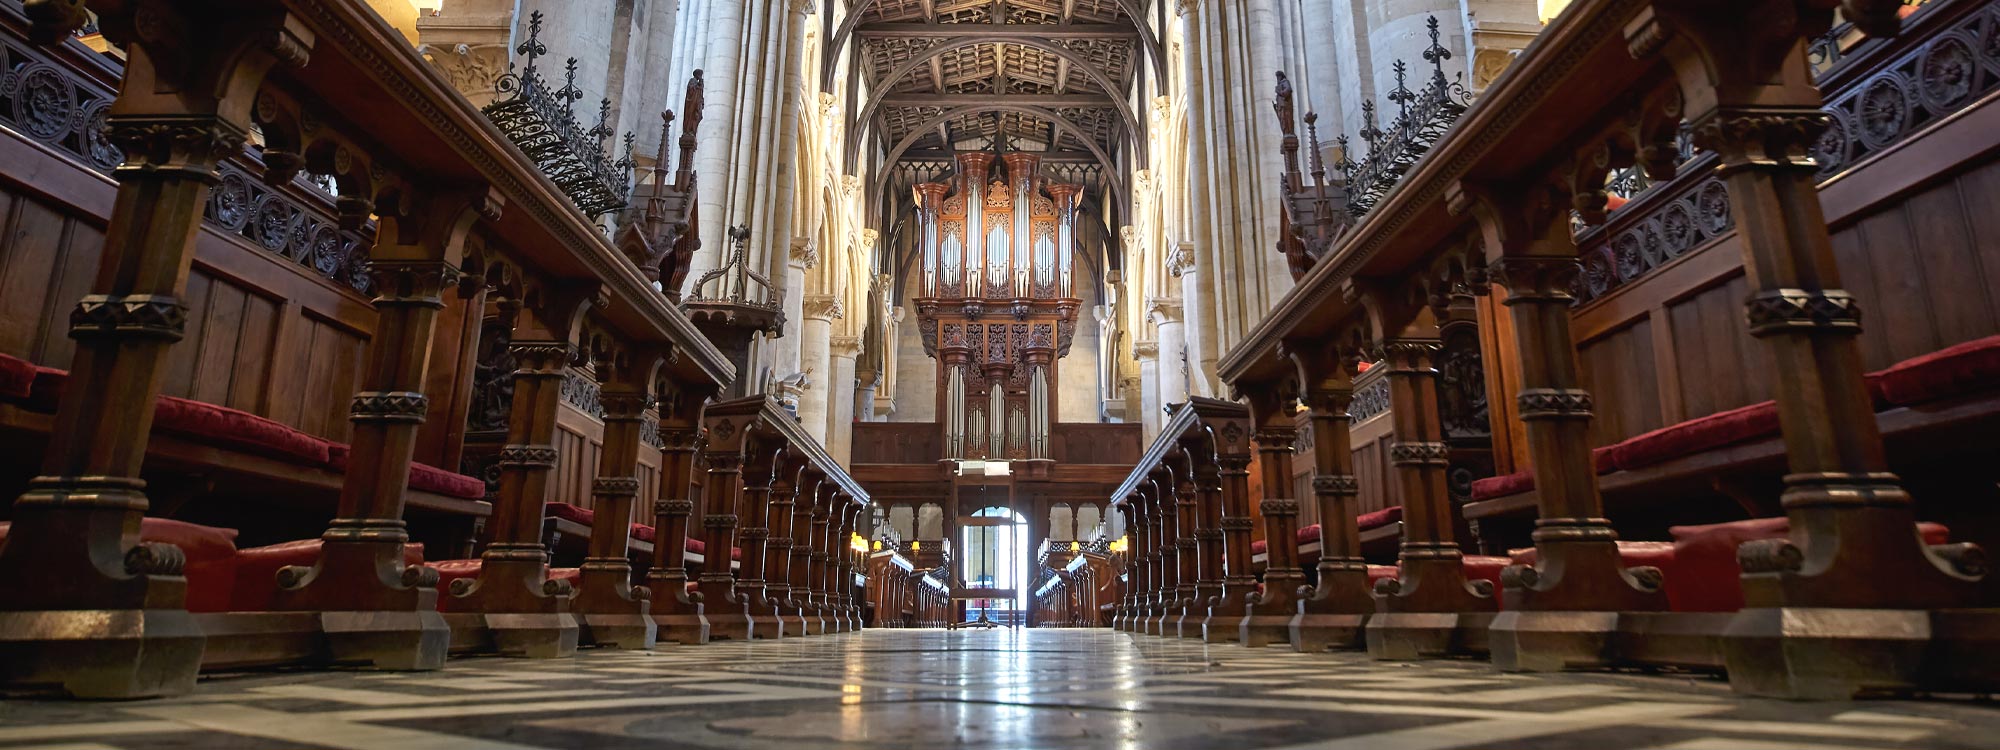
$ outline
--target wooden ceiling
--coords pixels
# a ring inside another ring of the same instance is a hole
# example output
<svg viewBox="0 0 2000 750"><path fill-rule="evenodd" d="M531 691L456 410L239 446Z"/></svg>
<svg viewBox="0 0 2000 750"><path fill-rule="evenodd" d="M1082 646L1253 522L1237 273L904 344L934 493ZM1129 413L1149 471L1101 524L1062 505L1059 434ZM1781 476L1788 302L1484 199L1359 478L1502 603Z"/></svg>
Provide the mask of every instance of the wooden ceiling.
<svg viewBox="0 0 2000 750"><path fill-rule="evenodd" d="M1149 4L1149 0L846 0L852 10L843 31L849 32L863 72L871 78L872 101L852 115L871 119L881 137L880 145L896 160L897 183L914 182L948 161L953 151L995 149L1043 152L1070 177L1096 186L1134 144L1136 122L1123 98L1131 90L1151 37L1128 13Z"/></svg>

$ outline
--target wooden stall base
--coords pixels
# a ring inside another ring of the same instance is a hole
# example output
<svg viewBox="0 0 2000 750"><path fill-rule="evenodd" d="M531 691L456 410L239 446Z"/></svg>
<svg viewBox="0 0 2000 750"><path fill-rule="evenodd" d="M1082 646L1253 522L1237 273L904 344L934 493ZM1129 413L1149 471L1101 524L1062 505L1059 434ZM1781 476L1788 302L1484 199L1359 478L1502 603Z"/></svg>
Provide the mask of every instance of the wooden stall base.
<svg viewBox="0 0 2000 750"><path fill-rule="evenodd" d="M1740 694L1807 700L1845 700L1865 695L1945 688L1993 692L2000 659L1992 649L2000 631L2000 609L1916 610L1843 608L1775 607L1745 609L1735 614L1720 641L1732 690Z"/></svg>
<svg viewBox="0 0 2000 750"><path fill-rule="evenodd" d="M1717 672L1723 671L1722 637L1736 613L1728 612L1638 612L1621 614L1612 645L1622 663L1636 666Z"/></svg>
<svg viewBox="0 0 2000 750"><path fill-rule="evenodd" d="M495 653L499 655L532 658L566 658L574 655L578 648L580 628L574 616L568 613L504 613L448 612L443 615L450 628L452 654Z"/></svg>
<svg viewBox="0 0 2000 750"><path fill-rule="evenodd" d="M1341 568L1322 566L1318 572L1320 580L1317 588L1301 588L1297 610L1288 627L1289 642L1297 652L1314 653L1330 650L1356 650L1365 648L1365 623L1376 607L1364 566Z"/></svg>
<svg viewBox="0 0 2000 750"><path fill-rule="evenodd" d="M1525 611L1512 609L1498 613L1492 623L1488 635L1491 660L1496 668L1505 671L1529 671L1546 672L1576 669L1602 669L1616 662L1612 646L1620 621L1620 613L1595 611Z"/></svg>
<svg viewBox="0 0 2000 750"><path fill-rule="evenodd" d="M128 699L190 693L206 642L201 628L191 614L181 609L150 610L0 611L0 683L10 691L56 691L79 698Z"/></svg>
<svg viewBox="0 0 2000 750"><path fill-rule="evenodd" d="M703 645L710 642L710 626L704 615L700 611L701 604L695 604L695 613L655 614L651 616L657 627L657 641L662 642L670 642L686 645Z"/></svg>
<svg viewBox="0 0 2000 750"><path fill-rule="evenodd" d="M1205 643L1221 643L1236 642L1240 637L1240 627L1242 619L1247 613L1239 596L1232 597L1225 594L1213 600L1208 610L1208 615L1202 624L1202 638Z"/></svg>
<svg viewBox="0 0 2000 750"><path fill-rule="evenodd" d="M1245 615L1238 622L1238 641L1247 648L1263 648L1275 644L1289 644L1292 621L1296 618L1296 614L1262 614L1253 612Z"/></svg>
<svg viewBox="0 0 2000 750"><path fill-rule="evenodd" d="M1295 651L1303 653L1316 653L1333 650L1359 650L1366 647L1366 625L1372 615L1360 614L1314 614L1301 611L1293 617L1287 629L1289 641Z"/></svg>
<svg viewBox="0 0 2000 750"><path fill-rule="evenodd" d="M593 646L632 650L648 650L657 647L659 627L650 615L645 602L640 602L636 612L626 613L581 613L574 615L579 625L579 643Z"/></svg>
<svg viewBox="0 0 2000 750"><path fill-rule="evenodd" d="M242 612L196 613L192 616L208 638L201 664L203 671L298 664L361 665L374 669L400 671L426 671L442 669L452 635L443 616L436 612L355 611L347 612Z"/></svg>
<svg viewBox="0 0 2000 750"><path fill-rule="evenodd" d="M1487 632L1497 612L1379 612L1368 618L1365 630L1367 651L1371 657L1380 660L1408 660L1422 658L1452 656L1485 657L1489 651Z"/></svg>

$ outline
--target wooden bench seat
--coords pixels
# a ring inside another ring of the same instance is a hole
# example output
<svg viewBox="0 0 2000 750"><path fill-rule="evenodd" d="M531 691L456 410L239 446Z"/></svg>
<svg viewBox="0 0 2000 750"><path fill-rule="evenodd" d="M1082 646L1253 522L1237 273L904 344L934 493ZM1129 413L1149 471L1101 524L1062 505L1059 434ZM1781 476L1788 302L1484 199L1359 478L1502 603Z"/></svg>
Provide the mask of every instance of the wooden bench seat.
<svg viewBox="0 0 2000 750"><path fill-rule="evenodd" d="M1401 534L1403 507L1399 505L1357 515L1356 520L1363 550L1370 553L1385 552L1392 557ZM1322 547L1320 524L1313 524L1297 530L1297 538L1301 563L1308 568L1318 561ZM1252 542L1253 564L1264 566L1268 553L1268 545L1264 539Z"/></svg>
<svg viewBox="0 0 2000 750"><path fill-rule="evenodd" d="M149 463L169 470L198 470L211 476L240 478L249 492L274 487L303 488L337 496L347 465L349 447L238 409L183 398L163 396L156 403L153 427L157 437L149 443ZM33 434L48 434L68 376L67 371L35 365L0 353L0 427ZM408 502L412 508L475 517L491 515L491 505L485 501L484 481L418 463L412 464Z"/></svg>
<svg viewBox="0 0 2000 750"><path fill-rule="evenodd" d="M1596 450L1600 490L1609 501L1640 503L1713 490L1715 479L1725 475L1782 472L1785 449L1779 432L1775 403L1767 401L1698 418L1636 436ZM1908 360L1868 376L1869 387L1876 399L1878 425L1891 446L1993 419L2000 414L2000 335L1971 341ZM1530 514L1538 507L1531 473L1523 472L1475 481L1464 515L1469 519Z"/></svg>

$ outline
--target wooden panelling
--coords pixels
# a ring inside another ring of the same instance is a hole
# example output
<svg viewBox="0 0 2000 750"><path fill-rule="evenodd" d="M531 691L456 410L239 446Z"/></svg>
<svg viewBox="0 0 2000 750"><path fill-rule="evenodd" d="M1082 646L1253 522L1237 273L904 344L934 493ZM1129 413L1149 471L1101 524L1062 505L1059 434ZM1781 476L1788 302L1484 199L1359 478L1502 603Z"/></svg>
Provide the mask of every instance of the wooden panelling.
<svg viewBox="0 0 2000 750"><path fill-rule="evenodd" d="M1354 472L1360 489L1355 509L1357 515L1403 504L1400 489L1393 480L1393 473L1389 461L1389 444L1391 440L1391 420L1388 411L1354 426L1351 435Z"/></svg>
<svg viewBox="0 0 2000 750"><path fill-rule="evenodd" d="M1650 320L1642 318L1637 323L1578 346L1579 368L1584 387L1592 393L1596 404L1595 418L1591 422L1594 444L1603 445L1662 426L1654 355L1653 327Z"/></svg>
<svg viewBox="0 0 2000 750"><path fill-rule="evenodd" d="M548 502L565 502L589 509L595 505L590 486L597 475L602 447L603 424L593 417L584 414L569 403L559 405L555 443L558 454L557 465L550 478L551 486Z"/></svg>
<svg viewBox="0 0 2000 750"><path fill-rule="evenodd" d="M861 422L853 424L851 464L915 464L934 463L942 458L942 428L936 423Z"/></svg>
<svg viewBox="0 0 2000 750"><path fill-rule="evenodd" d="M1060 464L1109 464L1130 466L1136 464L1144 451L1142 424L1072 423L1057 423L1052 431L1050 456Z"/></svg>

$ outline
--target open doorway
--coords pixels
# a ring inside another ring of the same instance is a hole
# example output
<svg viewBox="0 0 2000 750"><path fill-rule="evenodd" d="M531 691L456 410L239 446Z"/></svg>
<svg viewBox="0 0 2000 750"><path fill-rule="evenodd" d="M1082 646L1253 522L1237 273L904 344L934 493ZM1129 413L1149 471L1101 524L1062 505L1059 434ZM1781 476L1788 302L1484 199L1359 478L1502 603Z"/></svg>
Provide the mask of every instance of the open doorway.
<svg viewBox="0 0 2000 750"><path fill-rule="evenodd" d="M963 556L963 580L967 589L991 591L992 596L967 599L966 617L970 622L984 620L1003 625L1016 625L1025 610L1023 595L1028 573L1028 529L1025 517L1004 506L979 508L961 528Z"/></svg>

